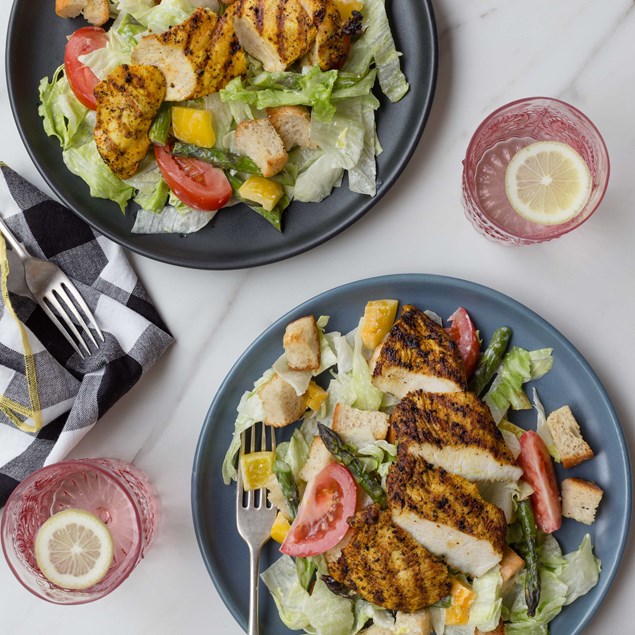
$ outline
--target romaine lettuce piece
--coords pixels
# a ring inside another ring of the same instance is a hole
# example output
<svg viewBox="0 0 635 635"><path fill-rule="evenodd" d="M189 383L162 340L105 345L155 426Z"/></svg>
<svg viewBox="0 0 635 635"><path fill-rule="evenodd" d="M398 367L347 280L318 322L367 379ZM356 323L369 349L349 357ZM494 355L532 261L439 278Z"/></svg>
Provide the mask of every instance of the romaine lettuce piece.
<svg viewBox="0 0 635 635"><path fill-rule="evenodd" d="M322 580L318 578L309 597L306 601L304 606L305 614L317 635L350 635L354 624L353 605L352 601L332 593Z"/></svg>
<svg viewBox="0 0 635 635"><path fill-rule="evenodd" d="M46 77L41 80L39 87L40 104L38 110L39 115L43 118L43 126L47 135L57 137L63 150L68 148L73 142L75 136L88 113L88 109L77 100L64 74L64 65L60 65L53 74L50 82Z"/></svg>
<svg viewBox="0 0 635 635"><path fill-rule="evenodd" d="M477 594L476 598L470 609L469 618L469 624L477 627L480 631L485 632L494 630L498 625L500 619L502 606L501 590L502 584L502 577L500 571L500 567L496 566L479 578L474 579L472 586L472 590Z"/></svg>

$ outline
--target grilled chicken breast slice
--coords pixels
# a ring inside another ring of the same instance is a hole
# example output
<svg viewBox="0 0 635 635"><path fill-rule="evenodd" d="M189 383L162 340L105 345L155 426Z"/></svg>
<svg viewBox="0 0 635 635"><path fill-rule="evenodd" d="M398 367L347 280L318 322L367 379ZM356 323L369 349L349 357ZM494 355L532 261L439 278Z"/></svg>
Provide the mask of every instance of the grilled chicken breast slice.
<svg viewBox="0 0 635 635"><path fill-rule="evenodd" d="M506 481L517 481L522 475L522 470L516 463L493 419L489 408L472 392L430 393L418 390L407 394L391 413L390 424L394 440L412 454L423 458L426 462L471 480Z"/></svg>
<svg viewBox="0 0 635 635"><path fill-rule="evenodd" d="M312 19L317 31L314 44L302 61L306 65L311 66L318 65L324 71L341 68L346 60L350 49L350 37L342 31L342 25L341 16L334 0L299 0L307 13Z"/></svg>
<svg viewBox="0 0 635 635"><path fill-rule="evenodd" d="M398 451L398 461L391 466L387 478L387 494L393 521L433 554L444 558L450 566L475 577L482 575L501 561L506 544L506 521L502 510L482 499L476 486L464 478L428 464L421 458L415 457L404 451Z"/></svg>
<svg viewBox="0 0 635 635"><path fill-rule="evenodd" d="M444 329L416 307L405 304L401 315L371 359L372 383L381 390L402 399L409 391L420 389L431 392L442 392L463 391L466 387L466 380L464 368L457 346Z"/></svg>
<svg viewBox="0 0 635 635"><path fill-rule="evenodd" d="M348 543L343 548L337 560L328 562L329 573L334 579L355 591L365 600L387 609L413 612L434 603L449 593L451 586L447 566L426 550L407 533L394 524L388 510L381 511L377 505L372 505L349 519L353 532Z"/></svg>
<svg viewBox="0 0 635 635"><path fill-rule="evenodd" d="M97 104L94 137L99 153L112 172L122 179L130 178L136 173L139 164L146 154L150 146L148 131L166 94L166 82L162 73L155 66L135 65L120 65L111 72L108 77L96 86L95 95Z"/></svg>
<svg viewBox="0 0 635 635"><path fill-rule="evenodd" d="M235 22L235 30L241 45L249 54L261 61L266 71L275 72L284 71L288 66L308 52L315 39L317 30L311 19L298 0L240 0L232 6L238 6Z"/></svg>

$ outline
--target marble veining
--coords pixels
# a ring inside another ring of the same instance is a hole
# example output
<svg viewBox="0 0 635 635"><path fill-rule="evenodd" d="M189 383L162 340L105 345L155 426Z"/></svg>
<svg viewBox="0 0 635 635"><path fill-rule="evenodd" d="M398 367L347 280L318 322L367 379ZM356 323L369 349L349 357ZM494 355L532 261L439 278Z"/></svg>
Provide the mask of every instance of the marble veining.
<svg viewBox="0 0 635 635"><path fill-rule="evenodd" d="M635 260L633 256L635 181L633 174L635 75L632 64L635 23L632 0L584 1L436 0L435 9L440 37L440 63L436 97L428 124L414 157L392 190L368 215L328 243L292 259L246 271L210 272L185 270L131 255L131 260L177 340L176 345L77 447L72 456L111 456L134 461L154 480L163 503L163 519L156 542L130 578L112 595L96 603L62 610L34 598L14 580L4 560L0 557L0 631L10 633L61 635L90 631L93 635L201 633L239 635L242 631L223 604L206 571L195 541L190 508L190 473L199 430L213 395L238 357L269 324L296 305L332 287L361 278L391 273L416 271L462 277L494 288L529 306L562 331L592 364L616 406L629 442L635 435L632 375L635 332L630 317L635 313ZM539 94L560 97L579 107L594 121L606 140L613 168L608 193L597 214L576 231L556 241L528 248L506 248L490 243L475 232L463 214L460 199L461 161L472 132L488 111L515 99ZM630 547L611 593L584 635L612 633L634 620L635 569ZM2 64L0 88L0 118L3 134L1 159L47 190L21 142L11 114ZM11 1L0 2L0 44L4 48Z"/></svg>

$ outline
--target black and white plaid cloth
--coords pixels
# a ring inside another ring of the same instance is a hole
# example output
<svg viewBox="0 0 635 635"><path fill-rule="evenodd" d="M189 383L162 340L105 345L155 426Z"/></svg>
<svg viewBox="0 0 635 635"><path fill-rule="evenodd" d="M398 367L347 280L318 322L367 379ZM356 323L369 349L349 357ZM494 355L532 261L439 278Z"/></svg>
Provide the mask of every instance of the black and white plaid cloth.
<svg viewBox="0 0 635 635"><path fill-rule="evenodd" d="M166 350L173 340L119 246L93 231L89 226L63 206L49 198L5 165L0 166L0 215L31 254L55 262L71 277L92 311L106 338L99 351L82 360L25 290L23 267L8 250L9 271L8 286L10 301L15 313L26 329L34 363L43 426L38 433L20 430L11 417L0 411L0 509L20 481L37 469L62 459L95 424L104 413L129 390ZM0 296L0 398L29 407L30 401L20 329L11 312Z"/></svg>

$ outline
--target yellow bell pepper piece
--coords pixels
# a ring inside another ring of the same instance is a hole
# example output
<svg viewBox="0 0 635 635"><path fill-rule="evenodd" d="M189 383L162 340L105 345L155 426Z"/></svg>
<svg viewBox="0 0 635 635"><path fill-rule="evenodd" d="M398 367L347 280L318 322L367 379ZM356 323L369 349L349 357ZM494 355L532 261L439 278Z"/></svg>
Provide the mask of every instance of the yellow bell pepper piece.
<svg viewBox="0 0 635 635"><path fill-rule="evenodd" d="M214 146L216 139L212 119L212 113L207 110L203 110L179 106L173 106L171 110L172 120L172 128L174 136L182 142L194 144L201 147L210 148Z"/></svg>
<svg viewBox="0 0 635 635"><path fill-rule="evenodd" d="M245 454L241 457L240 466L242 474L244 489L248 491L265 487L273 471L274 456L272 452L263 451L259 452L253 452Z"/></svg>
<svg viewBox="0 0 635 635"><path fill-rule="evenodd" d="M259 204L268 211L272 211L282 196L283 194L283 188L279 183L261 176L250 176L239 189L238 192L242 198L255 202Z"/></svg>
<svg viewBox="0 0 635 635"><path fill-rule="evenodd" d="M357 11L361 12L364 3L359 0L335 0L335 3L341 16L342 22L347 22L350 18L353 11Z"/></svg>
<svg viewBox="0 0 635 635"><path fill-rule="evenodd" d="M452 578L451 603L450 607L446 609L446 624L459 626L468 624L470 609L476 598L476 593L467 585L458 579Z"/></svg>
<svg viewBox="0 0 635 635"><path fill-rule="evenodd" d="M271 530L271 538L277 542L281 544L284 540L290 528L290 524L287 518L279 511Z"/></svg>
<svg viewBox="0 0 635 635"><path fill-rule="evenodd" d="M390 299L369 301L366 305L361 328L361 339L365 347L372 350L379 345L394 323L398 305L398 301Z"/></svg>
<svg viewBox="0 0 635 635"><path fill-rule="evenodd" d="M325 390L313 381L310 381L306 394L306 399L307 407L312 410L315 411L319 410L323 402L327 399L328 395L327 391Z"/></svg>

